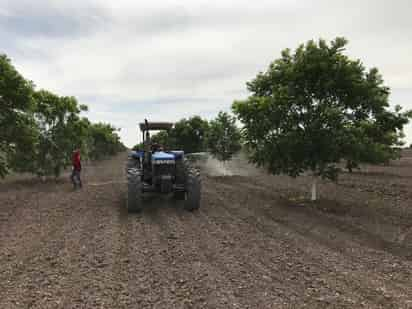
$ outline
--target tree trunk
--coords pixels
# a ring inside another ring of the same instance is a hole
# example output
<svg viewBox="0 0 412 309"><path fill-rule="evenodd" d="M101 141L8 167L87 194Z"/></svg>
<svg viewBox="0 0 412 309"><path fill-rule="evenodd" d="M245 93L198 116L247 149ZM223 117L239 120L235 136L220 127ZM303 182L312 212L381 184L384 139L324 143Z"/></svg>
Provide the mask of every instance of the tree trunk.
<svg viewBox="0 0 412 309"><path fill-rule="evenodd" d="M311 201L316 201L317 199L317 177L314 177L312 184L311 193Z"/></svg>

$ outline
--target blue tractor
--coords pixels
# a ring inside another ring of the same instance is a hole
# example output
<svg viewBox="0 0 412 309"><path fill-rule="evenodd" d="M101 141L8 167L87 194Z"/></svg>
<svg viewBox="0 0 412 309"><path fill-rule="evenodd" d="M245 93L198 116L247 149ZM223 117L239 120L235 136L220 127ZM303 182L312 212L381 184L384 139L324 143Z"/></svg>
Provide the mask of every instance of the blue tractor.
<svg viewBox="0 0 412 309"><path fill-rule="evenodd" d="M142 132L144 149L140 149L129 154L127 166L128 187L127 208L129 212L137 212L141 210L143 206L145 193L171 194L177 200L183 200L185 209L192 211L200 208L201 186L200 175L198 170L191 165L185 158L184 151L178 150L170 151L164 150L162 146L151 142L150 131L169 130L173 127L173 123L159 122L149 122L145 119L145 123L140 123L140 129Z"/></svg>

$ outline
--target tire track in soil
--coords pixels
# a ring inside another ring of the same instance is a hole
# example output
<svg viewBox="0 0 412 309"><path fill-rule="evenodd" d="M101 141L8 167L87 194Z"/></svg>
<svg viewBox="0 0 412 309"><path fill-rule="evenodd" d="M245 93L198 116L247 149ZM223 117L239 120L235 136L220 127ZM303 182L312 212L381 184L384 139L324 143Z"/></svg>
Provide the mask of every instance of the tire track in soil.
<svg viewBox="0 0 412 309"><path fill-rule="evenodd" d="M144 296L145 306L155 308L165 308L165 306L170 304L173 299L173 295L169 289L170 283L170 273L168 268L169 266L165 257L168 253L167 248L162 240L161 233L162 227L146 213L141 214L140 220L134 222L138 224L137 231L141 237L132 239L131 243L134 250L138 250L141 254L140 259L135 261L141 265L140 270L146 276L146 281L140 290L140 296ZM133 281L129 283L133 285Z"/></svg>
<svg viewBox="0 0 412 309"><path fill-rule="evenodd" d="M207 214L202 210L195 214L198 220L190 224L192 229L202 237L195 239L195 244L199 252L207 252L207 263L218 270L222 277L219 282L223 290L229 291L236 298L231 303L233 307L246 308L265 308L262 302L266 301L266 305L270 307L274 305L279 306L282 302L282 281L280 277L273 275L270 271L272 266L261 264L258 257L252 257L249 259L250 253L248 249L241 253L237 250L233 240L239 238L238 234L231 235L227 230L218 225L213 223ZM231 221L232 218L224 216L221 211L219 215L221 219ZM228 304L220 304L222 309Z"/></svg>
<svg viewBox="0 0 412 309"><path fill-rule="evenodd" d="M165 265L163 276L163 293L162 301L155 302L155 307L160 308L190 308L194 307L202 308L206 306L206 297L217 299L219 296L226 303L234 298L226 293L224 289L216 284L224 280L218 270L208 264L208 257L202 252L197 251L198 247L193 247L193 236L197 237L198 234L194 235L193 230L188 230L185 222L181 222L175 215L179 210L175 208L170 208L170 204L163 202L150 210L142 215L147 219L149 227L156 227L155 230L150 229L150 233L157 235L155 240L157 248L161 248L161 255L155 255L156 259L152 260L152 266L155 273L159 272L158 265ZM209 284L204 285L197 283L202 279L207 281L212 280ZM193 260L195 261L193 270L191 265ZM183 236L189 235L187 239ZM205 289L206 293L202 293Z"/></svg>
<svg viewBox="0 0 412 309"><path fill-rule="evenodd" d="M133 299L139 306L139 308L158 308L160 299L164 296L164 290L168 285L165 279L166 275L166 271L162 254L163 249L158 238L159 227L154 225L143 215L137 214L131 216L134 220L130 221L129 250L128 254L130 261L128 270L129 274L128 279L128 288Z"/></svg>
<svg viewBox="0 0 412 309"><path fill-rule="evenodd" d="M146 221L141 214L128 214L126 207L127 186L123 185L120 191L118 215L118 221L120 233L119 241L121 241L119 253L117 256L118 271L119 277L122 283L122 287L118 294L118 306L125 308L152 308L153 302L153 280L158 281L160 277L154 279L151 267L151 250L153 250L152 234L147 231ZM123 169L122 179L126 179L126 174ZM119 183L124 184L120 180Z"/></svg>
<svg viewBox="0 0 412 309"><path fill-rule="evenodd" d="M125 303L125 308L148 308L149 306L148 294L151 289L148 284L150 277L148 273L149 269L146 260L143 237L145 237L142 223L140 218L135 215L128 215L125 224L126 230L123 235L124 246L122 248L122 254L124 254L126 261L124 268L123 282L126 281L126 285L123 291L127 296Z"/></svg>
<svg viewBox="0 0 412 309"><path fill-rule="evenodd" d="M242 303L238 295L236 295L236 285L226 276L229 274L227 265L236 262L229 256L222 255L222 249L213 237L210 237L210 231L203 228L203 218L196 213L189 213L181 209L181 203L174 203L173 200L169 202L175 206L159 210L159 213L156 219L163 228L163 239L167 239L170 253L169 262L174 267L171 269L179 289L187 290L187 304L189 308L195 305L201 308L217 308L240 307Z"/></svg>
<svg viewBox="0 0 412 309"><path fill-rule="evenodd" d="M306 238L305 242L313 243L314 246L308 248L308 244L299 246L304 249L304 254L311 256L316 265L328 265L327 270L333 273L336 268L336 264L341 266L341 272L346 274L353 278L348 282L347 276L340 278L342 282L346 281L346 285L349 290L359 291L363 292L360 295L374 302L379 301L374 305L377 306L382 305L382 292L379 292L379 288L384 287L387 294L388 290L382 282L383 278L376 276L365 268L360 265L356 265L357 267L361 266L357 273L358 278L351 275L351 272L355 274L354 269L348 269L345 272L345 265L356 269L355 265L349 263L346 260L339 262L342 258L338 252L331 252L321 244L317 243L317 239ZM266 214L256 213L257 206L250 208L247 203L243 205L245 207L229 207L230 203L227 203L227 208L231 211L235 211L233 215L239 214L239 211L243 211L242 217L253 225L257 226L262 225L262 221L254 218L263 218L267 217ZM234 190L229 186L225 186L221 183L217 183L211 191L220 193L220 195L225 195L221 188L225 188L227 194L233 195L233 192L227 193L227 190ZM405 304L409 301L408 297L409 293L405 291L403 295L397 295L396 290L398 288L404 289L409 287L406 285L400 286L392 287L391 294L404 298ZM267 220L272 220L275 224L280 225L290 230L291 233L296 234L296 227L288 227L283 220L277 220L272 217ZM370 281L364 283L364 280L360 280L363 276L367 277L371 277ZM311 252L311 248L318 248L322 252ZM365 288L371 285L371 282L375 282L372 284L377 289ZM317 256L323 256L327 257L326 260L317 258ZM393 300L391 305L395 306L400 305ZM273 237L270 233L270 227L271 223L269 221L269 231L268 236ZM300 233L301 239L303 236L302 231L298 231L298 236ZM292 241L299 238L294 235ZM388 299L385 299L385 303L388 304ZM291 238L289 237L284 237L284 239ZM358 283L362 281L362 285ZM329 261L328 260L332 261L332 265ZM237 192L238 196L239 198L239 192Z"/></svg>

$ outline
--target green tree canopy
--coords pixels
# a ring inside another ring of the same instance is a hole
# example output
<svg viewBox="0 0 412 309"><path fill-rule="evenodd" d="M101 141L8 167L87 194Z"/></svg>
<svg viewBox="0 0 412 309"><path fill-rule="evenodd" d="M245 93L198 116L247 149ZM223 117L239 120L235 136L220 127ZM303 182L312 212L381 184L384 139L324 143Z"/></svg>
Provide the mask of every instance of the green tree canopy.
<svg viewBox="0 0 412 309"><path fill-rule="evenodd" d="M166 130L164 130L156 133L151 136L151 141L158 144L163 145L166 149L170 149L175 147L170 135L170 132Z"/></svg>
<svg viewBox="0 0 412 309"><path fill-rule="evenodd" d="M401 145L402 129L411 116L410 112L402 113L400 106L390 112L388 101L389 88L384 85L381 76L376 68L366 70L360 60L353 60L344 54L344 48L347 43L345 38L337 38L328 44L325 40L311 41L299 46L293 53L288 49L283 51L280 58L271 63L266 72L260 73L247 86L252 95L246 101L238 101L233 104L233 110L243 124L245 139L251 154L251 160L261 166L265 167L272 173L285 173L295 177L308 169L316 175L335 180L339 172L338 163L343 159L346 163L346 167L351 170L363 162L376 163L385 162L398 155L396 146Z"/></svg>
<svg viewBox="0 0 412 309"><path fill-rule="evenodd" d="M188 153L200 152L205 151L206 143L206 138L208 127L208 121L203 119L198 116L194 116L188 119L183 119L177 122L174 127L169 133L171 146L177 149L181 149Z"/></svg>
<svg viewBox="0 0 412 309"><path fill-rule="evenodd" d="M208 149L212 155L216 158L221 161L227 161L231 159L233 155L241 149L241 145L240 141L241 135L239 130L236 125L236 119L225 112L219 112L218 116L214 120L210 121L208 133L207 138L207 143Z"/></svg>
<svg viewBox="0 0 412 309"><path fill-rule="evenodd" d="M137 151L142 151L144 148L144 146L142 142L141 142L137 144L135 144L132 148L132 150Z"/></svg>
<svg viewBox="0 0 412 309"><path fill-rule="evenodd" d="M33 172L39 175L50 175L59 176L61 170L70 165L71 152L76 148L83 148L87 136L90 123L85 119L80 118L81 109L85 109L85 106L81 106L74 97L60 97L46 90L35 91L34 97L36 105L34 114L39 132L39 136L35 154L34 166L29 167L25 167L26 170L31 168ZM24 162L19 163L24 167Z"/></svg>
<svg viewBox="0 0 412 309"><path fill-rule="evenodd" d="M111 125L106 123L97 123L91 125L89 131L90 139L89 150L90 150L89 154L90 158L95 159L99 159L116 154L117 152L125 150L124 145L120 142L120 138L117 133L118 129Z"/></svg>
<svg viewBox="0 0 412 309"><path fill-rule="evenodd" d="M21 76L10 62L6 55L0 55L0 176L4 176L7 172L7 167L10 160L17 152L28 151L32 151L37 135L34 122L31 113L34 105L33 100L34 86L32 82L28 81Z"/></svg>

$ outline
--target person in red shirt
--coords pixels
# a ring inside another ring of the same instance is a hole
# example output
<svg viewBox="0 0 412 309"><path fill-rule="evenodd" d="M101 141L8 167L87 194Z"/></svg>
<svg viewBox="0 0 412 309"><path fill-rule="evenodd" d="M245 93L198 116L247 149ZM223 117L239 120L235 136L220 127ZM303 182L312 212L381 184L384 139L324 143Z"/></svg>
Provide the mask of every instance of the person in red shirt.
<svg viewBox="0 0 412 309"><path fill-rule="evenodd" d="M82 185L82 184L80 176L81 170L81 166L80 151L79 149L75 149L77 150L73 151L72 158L72 172L71 177L70 177L74 187L74 189L76 189L78 185L81 189Z"/></svg>

